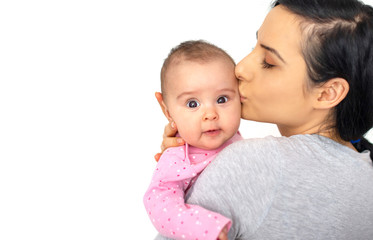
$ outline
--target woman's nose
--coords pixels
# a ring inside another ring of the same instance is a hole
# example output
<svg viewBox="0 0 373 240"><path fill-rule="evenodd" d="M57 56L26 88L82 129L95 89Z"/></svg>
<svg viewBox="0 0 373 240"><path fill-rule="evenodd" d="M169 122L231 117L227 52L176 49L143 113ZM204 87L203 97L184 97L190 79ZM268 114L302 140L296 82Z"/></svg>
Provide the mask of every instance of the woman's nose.
<svg viewBox="0 0 373 240"><path fill-rule="evenodd" d="M252 53L251 53L244 58L236 65L235 70L235 74L237 78L238 79L242 81L248 81L253 78L253 73L252 69L254 65L253 64L251 58L252 60Z"/></svg>

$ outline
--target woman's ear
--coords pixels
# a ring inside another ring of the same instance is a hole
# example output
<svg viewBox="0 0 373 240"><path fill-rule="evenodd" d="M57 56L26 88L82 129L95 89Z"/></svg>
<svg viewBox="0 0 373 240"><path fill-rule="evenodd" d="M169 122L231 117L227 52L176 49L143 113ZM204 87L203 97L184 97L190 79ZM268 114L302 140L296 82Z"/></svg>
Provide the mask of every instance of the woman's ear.
<svg viewBox="0 0 373 240"><path fill-rule="evenodd" d="M328 109L332 108L336 106L345 98L349 91L349 85L347 81L345 79L341 78L334 78L329 80L317 88L317 98L315 104L315 108L320 109Z"/></svg>
<svg viewBox="0 0 373 240"><path fill-rule="evenodd" d="M155 95L156 98L162 110L162 111L166 117L171 123L173 120L164 101L162 93L158 92L156 92Z"/></svg>

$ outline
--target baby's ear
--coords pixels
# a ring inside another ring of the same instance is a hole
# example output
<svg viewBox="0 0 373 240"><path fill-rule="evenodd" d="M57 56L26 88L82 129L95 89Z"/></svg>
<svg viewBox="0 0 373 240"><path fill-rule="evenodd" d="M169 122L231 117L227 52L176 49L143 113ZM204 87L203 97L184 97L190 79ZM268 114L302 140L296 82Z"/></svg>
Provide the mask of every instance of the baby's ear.
<svg viewBox="0 0 373 240"><path fill-rule="evenodd" d="M163 102L165 101L162 101L161 106L163 112L166 117L169 121L170 122L174 121L173 120L165 103Z"/></svg>
<svg viewBox="0 0 373 240"><path fill-rule="evenodd" d="M156 92L155 95L156 98L162 110L162 111L166 117L171 123L173 120L168 110L167 106L164 101L162 93L158 92Z"/></svg>

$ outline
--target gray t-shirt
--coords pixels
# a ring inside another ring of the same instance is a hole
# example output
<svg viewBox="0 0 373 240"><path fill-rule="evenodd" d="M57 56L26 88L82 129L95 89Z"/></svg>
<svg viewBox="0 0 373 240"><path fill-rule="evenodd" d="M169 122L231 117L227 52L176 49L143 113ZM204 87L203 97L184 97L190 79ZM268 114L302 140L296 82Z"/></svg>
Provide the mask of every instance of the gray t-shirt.
<svg viewBox="0 0 373 240"><path fill-rule="evenodd" d="M197 204L207 209L221 213L232 220L233 224L228 239L373 239L373 167L368 152L358 153L327 138L316 135L298 135L290 137L268 137L261 139L250 139L237 142L225 148L209 166L205 169L187 195L187 203ZM157 239L165 239L159 235Z"/></svg>

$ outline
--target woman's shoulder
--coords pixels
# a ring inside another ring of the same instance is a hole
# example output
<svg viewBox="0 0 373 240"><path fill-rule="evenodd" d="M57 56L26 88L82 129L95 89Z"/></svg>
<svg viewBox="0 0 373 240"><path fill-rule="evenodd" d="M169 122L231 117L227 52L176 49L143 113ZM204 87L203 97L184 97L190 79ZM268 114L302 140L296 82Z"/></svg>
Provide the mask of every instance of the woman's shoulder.
<svg viewBox="0 0 373 240"><path fill-rule="evenodd" d="M339 163L348 164L346 165L364 162L368 162L372 164L369 158L369 153L359 153L328 138L317 135L296 135L289 137L279 137L269 136L262 138L255 138L238 141L228 146L220 153L216 159L216 164L231 165L249 164L264 165L275 167L279 167L296 162L299 164L305 163L310 164L317 164L322 161L324 163L330 162L332 164L337 160Z"/></svg>
<svg viewBox="0 0 373 240"><path fill-rule="evenodd" d="M256 147L272 145L279 145L288 144L292 145L303 144L307 145L315 143L324 142L325 145L325 139L328 139L315 134L301 134L299 135L294 135L289 137L281 136L273 136L269 135L265 137L259 138L254 138L244 139L241 141L235 142L235 145L248 146L252 146Z"/></svg>
<svg viewBox="0 0 373 240"><path fill-rule="evenodd" d="M269 155L274 153L278 154L279 150L284 148L288 148L292 146L297 145L297 140L285 137L280 137L269 136L262 138L258 138L244 139L233 143L224 149L220 155L230 155L235 156L233 155L246 156L244 155L249 154L252 156L257 154L262 156Z"/></svg>
<svg viewBox="0 0 373 240"><path fill-rule="evenodd" d="M276 176L281 175L281 170L284 166L284 155L287 151L283 146L289 145L293 140L283 137L278 137L268 136L263 138L259 138L245 139L235 142L228 146L219 153L213 162L209 165L205 171L222 172L228 175L244 175L248 174L254 176L257 174L262 174Z"/></svg>
<svg viewBox="0 0 373 240"><path fill-rule="evenodd" d="M358 154L351 149L336 142L328 138L319 135L313 134L304 134L302 135L295 135L288 137L281 136L281 137L268 136L263 138L254 138L241 140L234 143L227 147L224 151L228 151L232 153L237 153L251 151L260 151L266 154L270 154L273 152L278 153L282 151L291 151L291 150L299 152L306 151L304 152L314 151L318 152L326 148L343 153L351 154L354 155Z"/></svg>

